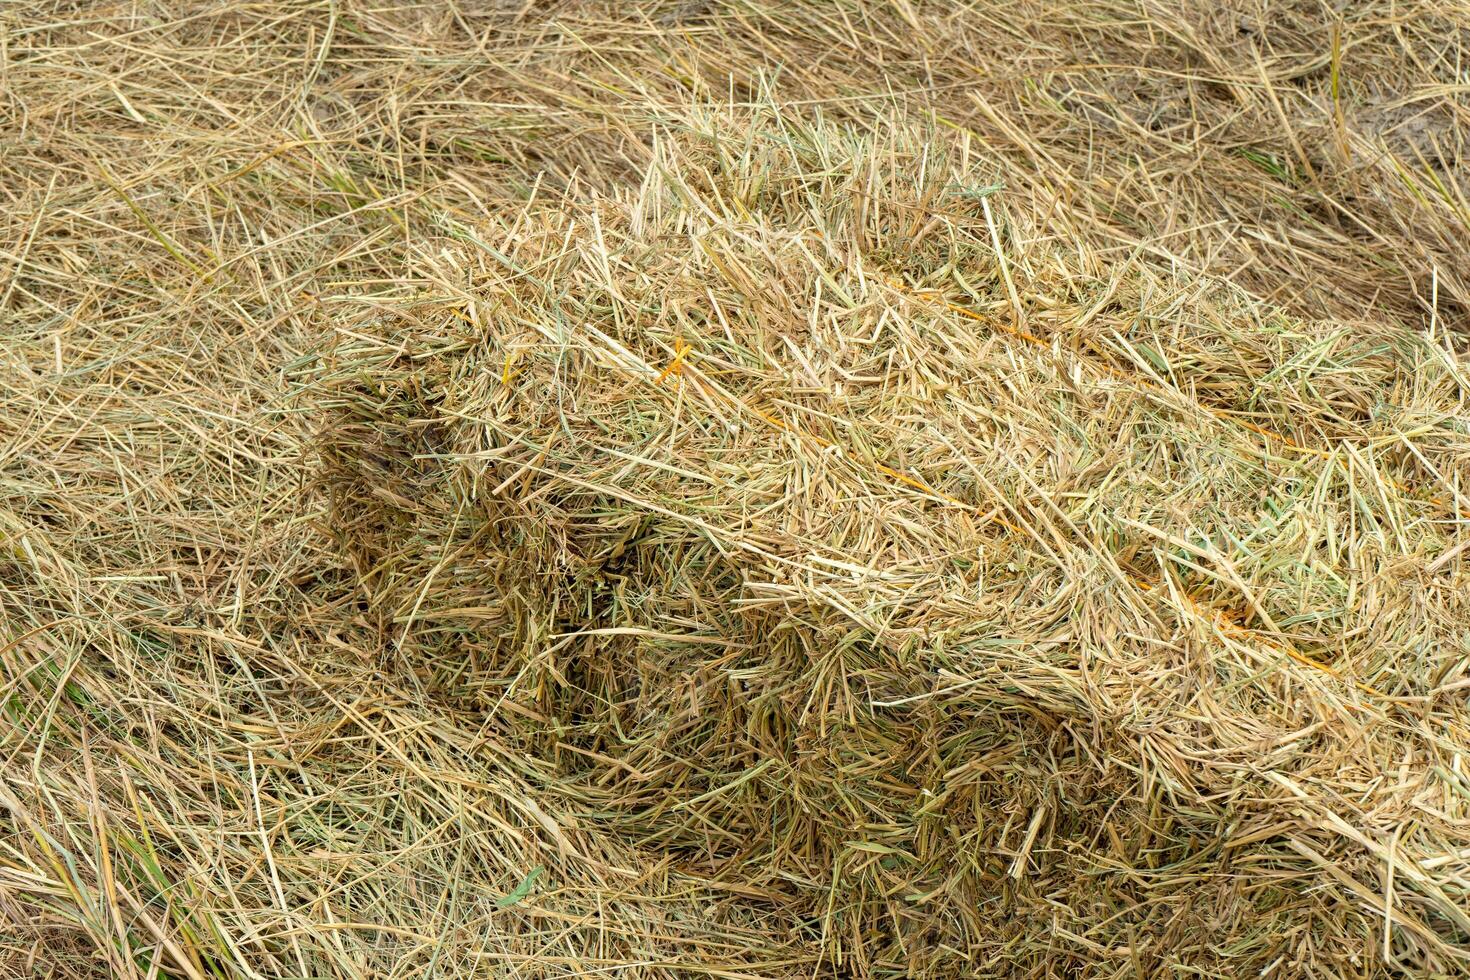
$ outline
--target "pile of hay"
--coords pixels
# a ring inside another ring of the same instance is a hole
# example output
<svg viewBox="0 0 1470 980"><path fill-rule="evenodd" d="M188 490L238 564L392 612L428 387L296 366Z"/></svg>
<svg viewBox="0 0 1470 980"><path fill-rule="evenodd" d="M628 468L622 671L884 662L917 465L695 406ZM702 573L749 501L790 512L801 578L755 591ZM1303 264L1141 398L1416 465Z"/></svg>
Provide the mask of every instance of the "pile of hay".
<svg viewBox="0 0 1470 980"><path fill-rule="evenodd" d="M955 972L1011 957L1028 971L1061 948L1082 956L1255 972L1292 959L1359 955L1381 928L1387 864L1396 863L1389 956L1428 972L1447 972L1470 936L1466 884L1423 867L1470 869L1453 812L1459 789L1453 745L1467 718L1446 680L1463 662L1467 601L1425 574L1453 544L1454 486L1434 491L1434 474L1463 463L1462 370L1451 353L1420 334L1287 318L1218 283L1130 270L1053 241L1059 220L1002 207L993 167L932 133L884 119L865 131L759 108L668 119L644 179L624 194L540 199L496 230L430 258L419 273L459 293L344 332L314 374L333 530L357 567L374 622L429 689L483 711L498 738L555 768L541 789L574 811L580 826L638 844L643 854L750 896L710 921L773 903L781 927L862 974Z"/></svg>
<svg viewBox="0 0 1470 980"><path fill-rule="evenodd" d="M0 149L10 210L0 284L0 361L15 380L0 421L0 973L153 977L588 976L842 977L1449 976L1470 971L1470 383L1465 12L1375 3L1341 16L1304 5L738 3L250 7L20 17L4 55L17 131Z"/></svg>

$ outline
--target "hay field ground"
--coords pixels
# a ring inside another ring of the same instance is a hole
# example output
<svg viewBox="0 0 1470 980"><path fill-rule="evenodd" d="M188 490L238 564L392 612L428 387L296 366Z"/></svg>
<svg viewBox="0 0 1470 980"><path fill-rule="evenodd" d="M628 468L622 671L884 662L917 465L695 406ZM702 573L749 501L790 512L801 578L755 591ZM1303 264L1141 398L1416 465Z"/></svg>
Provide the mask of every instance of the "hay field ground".
<svg viewBox="0 0 1470 980"><path fill-rule="evenodd" d="M591 0L10 2L0 13L0 976L167 978L1463 977L1470 972L1470 11L1463 0L969 0Z"/></svg>

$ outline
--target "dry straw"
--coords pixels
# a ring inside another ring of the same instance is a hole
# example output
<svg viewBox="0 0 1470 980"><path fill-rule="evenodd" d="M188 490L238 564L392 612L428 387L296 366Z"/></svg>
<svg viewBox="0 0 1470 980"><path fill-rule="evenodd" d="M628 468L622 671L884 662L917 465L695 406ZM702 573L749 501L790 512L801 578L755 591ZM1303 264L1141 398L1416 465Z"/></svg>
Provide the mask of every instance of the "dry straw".
<svg viewBox="0 0 1470 980"><path fill-rule="evenodd" d="M2 12L0 364L0 969L5 975L226 978L427 976L846 977L1454 976L1470 971L1470 639L1467 363L1466 11L1440 5L940 4L843 2L790 4L200 5Z"/></svg>

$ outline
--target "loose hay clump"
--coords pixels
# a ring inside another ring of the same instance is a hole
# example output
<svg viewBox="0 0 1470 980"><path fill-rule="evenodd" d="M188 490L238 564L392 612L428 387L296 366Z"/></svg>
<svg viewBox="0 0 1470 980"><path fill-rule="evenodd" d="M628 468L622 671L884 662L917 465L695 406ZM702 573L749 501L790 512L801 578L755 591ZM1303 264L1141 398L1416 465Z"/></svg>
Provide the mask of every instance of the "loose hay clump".
<svg viewBox="0 0 1470 980"><path fill-rule="evenodd" d="M1296 320L1220 282L1165 275L1088 248L1067 210L996 187L1003 166L900 116L855 123L761 106L667 112L642 177L622 191L542 193L501 223L465 221L413 273L438 293L360 318L318 357L302 392L319 419L320 485L332 504L328 520L394 660L445 702L482 714L488 736L537 761L533 787L585 829L634 846L638 860L730 892L707 912L713 928L763 909L773 936L850 976L951 975L978 968L1037 974L1058 954L1150 973L1178 964L1240 976L1307 962L1356 974L1380 954L1426 975L1464 969L1470 853L1464 850L1463 701L1440 681L1464 665L1466 597L1436 584L1430 559L1451 543L1467 459L1459 368L1432 338L1386 327Z"/></svg>

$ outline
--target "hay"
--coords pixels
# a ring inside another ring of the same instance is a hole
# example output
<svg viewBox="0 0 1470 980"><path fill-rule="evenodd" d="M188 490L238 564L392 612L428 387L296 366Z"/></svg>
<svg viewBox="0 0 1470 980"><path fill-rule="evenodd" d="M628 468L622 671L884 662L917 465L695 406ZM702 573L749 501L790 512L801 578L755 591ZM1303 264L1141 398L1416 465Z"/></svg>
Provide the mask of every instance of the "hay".
<svg viewBox="0 0 1470 980"><path fill-rule="evenodd" d="M851 976L1457 975L1470 963L1468 668L1465 186L1464 11L1365 5L1340 20L1315 9L713 3L499 8L264 7L15 18L5 56L18 135L4 148L10 210L0 352L16 382L4 403L0 640L0 967L57 976Z"/></svg>

